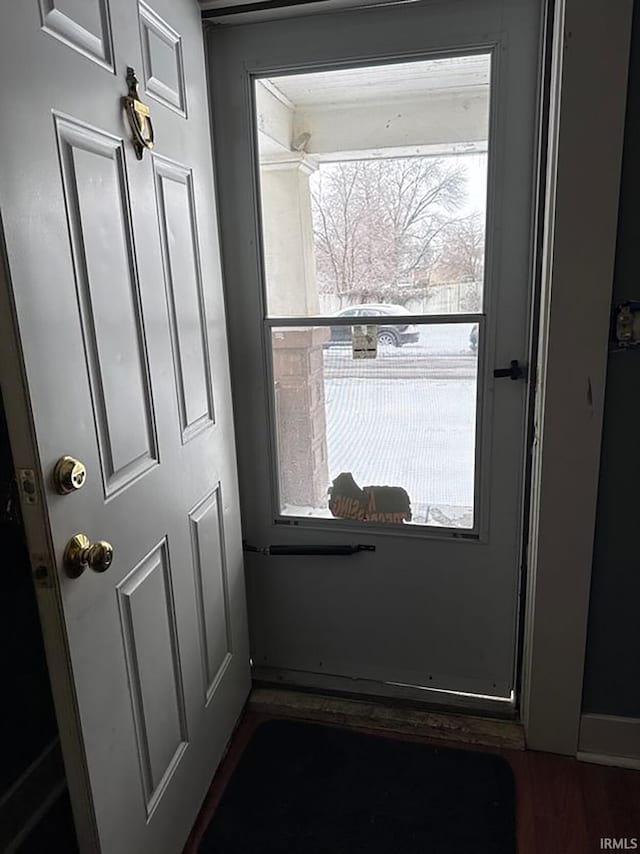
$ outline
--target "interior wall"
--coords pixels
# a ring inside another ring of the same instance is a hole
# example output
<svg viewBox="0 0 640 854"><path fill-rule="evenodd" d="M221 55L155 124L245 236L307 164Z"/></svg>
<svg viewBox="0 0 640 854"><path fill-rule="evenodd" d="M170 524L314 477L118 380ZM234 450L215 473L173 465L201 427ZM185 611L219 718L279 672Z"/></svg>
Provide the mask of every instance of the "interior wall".
<svg viewBox="0 0 640 854"><path fill-rule="evenodd" d="M637 447L640 430L640 350L609 353L602 448L583 700L583 712L626 717L640 717L640 682L637 671L640 658L640 566L637 536L640 512L640 454ZM638 261L638 240L640 233L640 32L640 2L636 0L634 8L622 178L613 298L613 306L626 299L640 300L640 271ZM581 312L577 304L576 317Z"/></svg>

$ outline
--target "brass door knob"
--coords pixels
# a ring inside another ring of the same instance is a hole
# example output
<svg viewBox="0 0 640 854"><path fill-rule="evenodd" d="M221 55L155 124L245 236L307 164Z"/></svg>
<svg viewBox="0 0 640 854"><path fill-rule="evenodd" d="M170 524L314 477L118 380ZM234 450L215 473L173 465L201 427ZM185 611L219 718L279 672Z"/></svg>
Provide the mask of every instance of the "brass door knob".
<svg viewBox="0 0 640 854"><path fill-rule="evenodd" d="M111 566L114 554L112 546L106 541L91 542L85 534L77 533L67 544L63 558L64 564L69 576L75 578L81 575L85 569L89 568L96 572L105 572Z"/></svg>

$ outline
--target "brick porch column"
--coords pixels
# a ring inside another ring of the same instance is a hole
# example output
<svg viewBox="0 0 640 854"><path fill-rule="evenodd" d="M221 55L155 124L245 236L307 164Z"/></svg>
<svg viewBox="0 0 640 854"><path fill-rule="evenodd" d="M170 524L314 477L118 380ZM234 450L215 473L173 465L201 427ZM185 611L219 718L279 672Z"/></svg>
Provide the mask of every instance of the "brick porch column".
<svg viewBox="0 0 640 854"><path fill-rule="evenodd" d="M329 482L327 458L324 381L322 346L331 334L327 328L308 327L276 330L272 337L278 435L279 487L282 505L327 507ZM270 315L309 317L319 313L309 179L316 167L304 153L292 152L261 161L261 192L264 248L267 289L267 308Z"/></svg>

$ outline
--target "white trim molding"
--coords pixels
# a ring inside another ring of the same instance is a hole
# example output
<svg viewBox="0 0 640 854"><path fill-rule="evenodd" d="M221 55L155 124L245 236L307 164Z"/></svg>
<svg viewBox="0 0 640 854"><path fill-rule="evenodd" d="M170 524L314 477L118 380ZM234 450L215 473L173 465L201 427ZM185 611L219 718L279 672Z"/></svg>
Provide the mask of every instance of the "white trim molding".
<svg viewBox="0 0 640 854"><path fill-rule="evenodd" d="M640 718L634 718L594 714L583 714L581 720L578 757L582 761L640 769Z"/></svg>
<svg viewBox="0 0 640 854"><path fill-rule="evenodd" d="M606 373L610 308L614 269L632 10L632 0L555 0L545 223L542 257L542 280L535 416L527 601L523 671L522 715L529 748L576 755L578 746Z"/></svg>

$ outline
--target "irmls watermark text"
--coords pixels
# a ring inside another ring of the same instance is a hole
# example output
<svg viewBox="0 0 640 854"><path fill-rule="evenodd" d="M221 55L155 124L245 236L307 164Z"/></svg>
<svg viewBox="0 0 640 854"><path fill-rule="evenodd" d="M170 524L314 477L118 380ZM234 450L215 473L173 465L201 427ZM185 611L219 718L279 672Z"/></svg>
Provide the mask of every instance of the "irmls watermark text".
<svg viewBox="0 0 640 854"><path fill-rule="evenodd" d="M600 850L610 850L627 851L638 850L640 847L640 843L638 838L625 837L614 838L616 837L604 837L600 839Z"/></svg>

